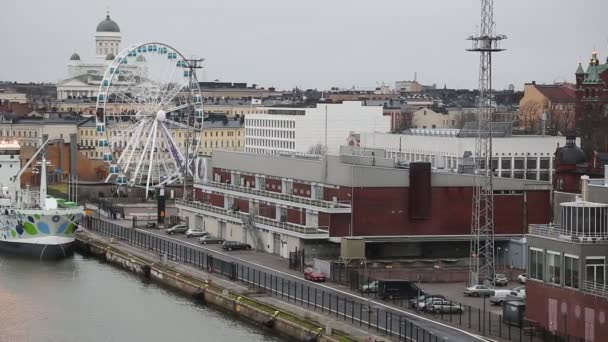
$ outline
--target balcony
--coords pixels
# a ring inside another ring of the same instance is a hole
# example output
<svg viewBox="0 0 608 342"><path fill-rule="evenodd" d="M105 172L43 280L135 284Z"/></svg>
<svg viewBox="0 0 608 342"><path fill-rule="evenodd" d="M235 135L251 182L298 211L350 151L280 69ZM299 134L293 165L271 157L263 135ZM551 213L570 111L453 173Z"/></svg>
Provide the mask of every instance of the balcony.
<svg viewBox="0 0 608 342"><path fill-rule="evenodd" d="M351 213L351 205L350 201L328 201L280 193L224 183L212 181L198 181L195 186L204 190L217 192L230 195L234 197L247 198L290 206L321 212L338 214L341 213Z"/></svg>
<svg viewBox="0 0 608 342"><path fill-rule="evenodd" d="M601 284L589 281L583 281L580 289L584 292L603 297L608 298L608 286L604 284Z"/></svg>
<svg viewBox="0 0 608 342"><path fill-rule="evenodd" d="M603 243L608 243L608 232L579 232L570 230L566 230L557 225L551 224L530 224L528 230L528 234L560 240L568 242L588 244Z"/></svg>
<svg viewBox="0 0 608 342"><path fill-rule="evenodd" d="M325 226L319 227L311 227L288 222L282 222L269 218L256 215L254 221L257 227L271 231L293 235L302 238L321 239L329 237L329 227ZM234 221L241 223L244 218L248 218L250 214L217 207L199 202L176 199L176 206L187 207L184 209L196 209L201 211L205 214L219 218L230 218Z"/></svg>

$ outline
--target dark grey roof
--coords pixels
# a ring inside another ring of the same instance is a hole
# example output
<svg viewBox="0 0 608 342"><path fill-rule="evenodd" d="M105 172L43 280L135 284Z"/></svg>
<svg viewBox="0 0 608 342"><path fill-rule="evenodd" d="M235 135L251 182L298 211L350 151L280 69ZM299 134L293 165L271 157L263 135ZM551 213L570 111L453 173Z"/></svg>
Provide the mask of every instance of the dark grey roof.
<svg viewBox="0 0 608 342"><path fill-rule="evenodd" d="M234 129L243 127L243 125L239 119L235 120L228 120L225 125L223 120L209 121L204 121L203 124L203 129L208 129L227 128Z"/></svg>
<svg viewBox="0 0 608 342"><path fill-rule="evenodd" d="M73 53L70 58L70 60L74 61L78 61L82 59L80 57L77 53Z"/></svg>
<svg viewBox="0 0 608 342"><path fill-rule="evenodd" d="M109 53L106 57L106 60L110 60L110 61L115 59L115 55L113 53Z"/></svg>
<svg viewBox="0 0 608 342"><path fill-rule="evenodd" d="M96 31L99 32L120 32L120 29L117 23L111 19L109 14L107 14L106 18L98 24Z"/></svg>

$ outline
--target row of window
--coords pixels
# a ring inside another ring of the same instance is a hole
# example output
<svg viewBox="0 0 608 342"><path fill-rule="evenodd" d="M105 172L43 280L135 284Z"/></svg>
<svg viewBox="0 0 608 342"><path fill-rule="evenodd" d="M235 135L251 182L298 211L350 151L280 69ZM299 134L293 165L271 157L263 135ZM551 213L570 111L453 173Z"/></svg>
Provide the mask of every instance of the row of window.
<svg viewBox="0 0 608 342"><path fill-rule="evenodd" d="M291 120L283 120L267 119L263 119L248 118L246 121L246 126L260 127L281 128L295 128L295 121Z"/></svg>
<svg viewBox="0 0 608 342"><path fill-rule="evenodd" d="M254 147L256 146L272 148L283 149L291 149L291 150L295 149L295 141L275 140L256 138L246 138L246 145Z"/></svg>
<svg viewBox="0 0 608 342"><path fill-rule="evenodd" d="M207 137L209 132L209 136L211 137L213 136L218 137L218 133L222 138L224 135L224 131L220 131L210 132L205 131L204 133L204 137ZM226 136L230 137L233 136L234 136L234 131L228 131L227 133L226 131ZM237 136L241 136L240 131L236 131L237 132Z"/></svg>
<svg viewBox="0 0 608 342"><path fill-rule="evenodd" d="M579 288L579 275L580 269L579 256L547 250L547 251L530 247L529 254L528 277L534 279L566 287ZM585 258L584 269L584 280L588 282L602 286L606 284L605 269L605 256L589 256Z"/></svg>
<svg viewBox="0 0 608 342"><path fill-rule="evenodd" d="M240 140L237 140L235 145L235 140L230 140L226 141L222 140L220 141L210 142L204 141L204 148L231 147L241 147Z"/></svg>
<svg viewBox="0 0 608 342"><path fill-rule="evenodd" d="M8 129L6 130L0 130L0 136L15 137L22 137L37 138L38 136L38 131L36 130L23 130L25 131Z"/></svg>
<svg viewBox="0 0 608 342"><path fill-rule="evenodd" d="M295 139L295 131L290 131L270 129L246 128L246 136L267 137L276 138L291 139Z"/></svg>

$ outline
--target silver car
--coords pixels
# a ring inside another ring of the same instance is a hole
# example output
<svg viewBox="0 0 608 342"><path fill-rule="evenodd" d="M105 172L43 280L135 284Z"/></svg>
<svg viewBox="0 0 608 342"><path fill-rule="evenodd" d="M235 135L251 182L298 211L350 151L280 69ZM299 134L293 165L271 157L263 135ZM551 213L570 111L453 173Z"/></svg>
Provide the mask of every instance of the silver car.
<svg viewBox="0 0 608 342"><path fill-rule="evenodd" d="M464 294L470 296L478 297L479 296L490 296L494 295L494 289L491 288L485 285L473 285L473 286L465 288Z"/></svg>
<svg viewBox="0 0 608 342"><path fill-rule="evenodd" d="M435 300L428 304L426 311L430 312L439 313L462 313L463 309L461 305L444 300Z"/></svg>
<svg viewBox="0 0 608 342"><path fill-rule="evenodd" d="M196 237L202 237L210 234L207 232L205 232L201 230L190 228L185 233L185 234L187 238Z"/></svg>

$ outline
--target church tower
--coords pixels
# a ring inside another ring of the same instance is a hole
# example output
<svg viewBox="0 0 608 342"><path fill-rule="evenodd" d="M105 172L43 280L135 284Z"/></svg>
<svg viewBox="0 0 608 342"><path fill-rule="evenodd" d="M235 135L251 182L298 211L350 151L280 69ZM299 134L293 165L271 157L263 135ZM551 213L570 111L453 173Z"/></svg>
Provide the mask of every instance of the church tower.
<svg viewBox="0 0 608 342"><path fill-rule="evenodd" d="M97 26L95 37L95 48L97 58L105 59L110 54L114 56L118 55L120 51L121 35L120 29L117 23L111 19L108 11L105 19L100 22Z"/></svg>

